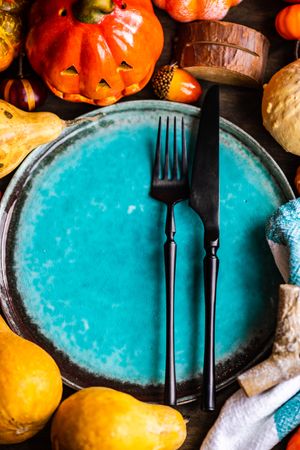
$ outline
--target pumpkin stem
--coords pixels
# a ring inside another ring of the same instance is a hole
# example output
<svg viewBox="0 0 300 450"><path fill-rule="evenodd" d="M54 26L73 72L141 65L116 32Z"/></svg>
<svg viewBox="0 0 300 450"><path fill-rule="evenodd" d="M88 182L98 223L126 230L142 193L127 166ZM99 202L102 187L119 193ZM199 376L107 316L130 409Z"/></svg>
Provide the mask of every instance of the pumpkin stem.
<svg viewBox="0 0 300 450"><path fill-rule="evenodd" d="M104 16L113 12L116 5L123 9L126 8L126 4L121 0L80 0L75 3L74 8L74 13L76 18L81 22L95 24L100 22Z"/></svg>

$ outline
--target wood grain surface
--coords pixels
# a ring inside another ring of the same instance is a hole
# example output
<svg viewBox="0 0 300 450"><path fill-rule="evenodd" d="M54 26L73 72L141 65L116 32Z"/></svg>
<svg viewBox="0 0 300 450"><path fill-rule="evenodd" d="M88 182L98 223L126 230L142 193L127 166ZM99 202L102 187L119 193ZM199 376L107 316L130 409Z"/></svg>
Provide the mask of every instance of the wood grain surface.
<svg viewBox="0 0 300 450"><path fill-rule="evenodd" d="M300 163L300 158L286 153L281 148L264 129L262 125L260 108L263 89L255 90L245 88L224 86L221 90L221 112L222 116L244 129L260 143L278 163L292 185L295 174L296 168ZM266 81L279 69L294 59L295 43L282 40L277 34L274 27L274 19L277 12L285 6L284 2L279 0L245 0L237 7L232 9L225 20L250 26L265 34L269 39L271 44L265 79ZM213 413L203 413L198 402L179 408L183 414L190 417L188 428L188 437L182 449L187 450L198 450L205 435L217 417L219 410L225 401L237 388L236 384L219 393L217 397L217 411ZM43 110L53 111L66 120L93 109L90 105L69 103L59 100L50 94ZM0 446L4 450L50 450L49 425L35 437L23 444ZM165 46L164 51L160 59L159 64L169 63L172 59L172 43L176 30L176 24L163 12L157 11L165 30ZM129 99L153 98L152 88L148 87L139 94ZM0 181L0 190L4 189L10 177ZM284 442L275 447L277 450L286 448ZM65 387L64 396L70 395L71 389Z"/></svg>

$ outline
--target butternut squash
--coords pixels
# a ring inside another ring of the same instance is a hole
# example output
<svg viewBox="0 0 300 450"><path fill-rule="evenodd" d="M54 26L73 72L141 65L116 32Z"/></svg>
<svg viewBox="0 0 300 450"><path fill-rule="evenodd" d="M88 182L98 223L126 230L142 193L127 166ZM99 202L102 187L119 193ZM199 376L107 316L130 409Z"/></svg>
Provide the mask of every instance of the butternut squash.
<svg viewBox="0 0 300 450"><path fill-rule="evenodd" d="M1 367L0 374L0 444L15 444L27 440L43 428L59 404L62 394L62 381L59 369L52 357L45 351L35 344L13 333L0 315L0 363Z"/></svg>
<svg viewBox="0 0 300 450"><path fill-rule="evenodd" d="M180 448L186 437L186 424L181 414L176 410L168 406L147 404L139 401L130 395L111 389L103 387L90 387L73 394L60 405L53 419L51 431L52 450L59 450L169 450L176 450Z"/></svg>
<svg viewBox="0 0 300 450"><path fill-rule="evenodd" d="M15 169L32 150L38 146L49 142L58 137L68 123L59 118L56 114L48 112L26 112L17 108L3 100L0 100L0 178L5 176Z"/></svg>

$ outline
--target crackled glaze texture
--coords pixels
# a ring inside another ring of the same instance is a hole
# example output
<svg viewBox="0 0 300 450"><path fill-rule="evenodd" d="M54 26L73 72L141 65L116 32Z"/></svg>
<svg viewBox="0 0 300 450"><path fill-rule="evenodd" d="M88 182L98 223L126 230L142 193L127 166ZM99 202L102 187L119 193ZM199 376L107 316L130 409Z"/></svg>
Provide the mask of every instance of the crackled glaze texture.
<svg viewBox="0 0 300 450"><path fill-rule="evenodd" d="M133 102L101 110L96 121L79 126L51 146L39 149L28 158L15 177L15 184L27 166L31 169L12 213L10 227L13 231L9 241L14 243L11 255L16 287L27 315L43 336L70 357L71 361L95 374L142 385L163 383L164 378L165 340L165 298L163 252L165 209L163 205L149 197L150 179L155 146L158 117L170 115L185 116L189 149L193 149L198 118L197 108L171 105L164 102ZM259 157L236 137L224 130L228 125L222 124L220 157L221 187L221 224L220 269L217 300L216 357L219 363L244 350L255 338L265 342L273 330L277 292L280 278L265 239L264 229L266 220L280 204L286 201L287 191L277 183ZM178 249L176 283L176 368L179 383L192 378L202 372L204 310L203 301L202 250L203 230L201 222L185 202L175 207ZM4 207L14 189L13 183L4 200Z"/></svg>

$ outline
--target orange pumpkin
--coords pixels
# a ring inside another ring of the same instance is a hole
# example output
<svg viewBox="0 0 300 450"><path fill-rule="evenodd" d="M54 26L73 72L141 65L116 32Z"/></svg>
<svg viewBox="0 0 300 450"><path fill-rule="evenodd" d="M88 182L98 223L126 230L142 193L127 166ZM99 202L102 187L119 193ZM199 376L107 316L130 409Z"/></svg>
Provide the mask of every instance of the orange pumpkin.
<svg viewBox="0 0 300 450"><path fill-rule="evenodd" d="M188 22L196 20L218 20L223 19L231 7L239 4L243 0L153 0L154 4L160 8L166 10L173 19L182 22Z"/></svg>
<svg viewBox="0 0 300 450"><path fill-rule="evenodd" d="M288 6L279 12L276 18L275 24L277 32L285 39L290 40L296 40L300 39L300 4L297 4Z"/></svg>
<svg viewBox="0 0 300 450"><path fill-rule="evenodd" d="M119 0L41 0L37 0L32 7L29 32L26 43L28 58L34 70L41 76L52 91L58 96L64 99L77 102L85 102L102 106L112 104L123 97L140 91L151 78L157 60L161 53L163 45L163 32L159 21L153 11L151 0L126 0L126 4Z"/></svg>
<svg viewBox="0 0 300 450"><path fill-rule="evenodd" d="M286 450L300 450L300 428L298 428L298 429L294 435L291 438L288 443Z"/></svg>

